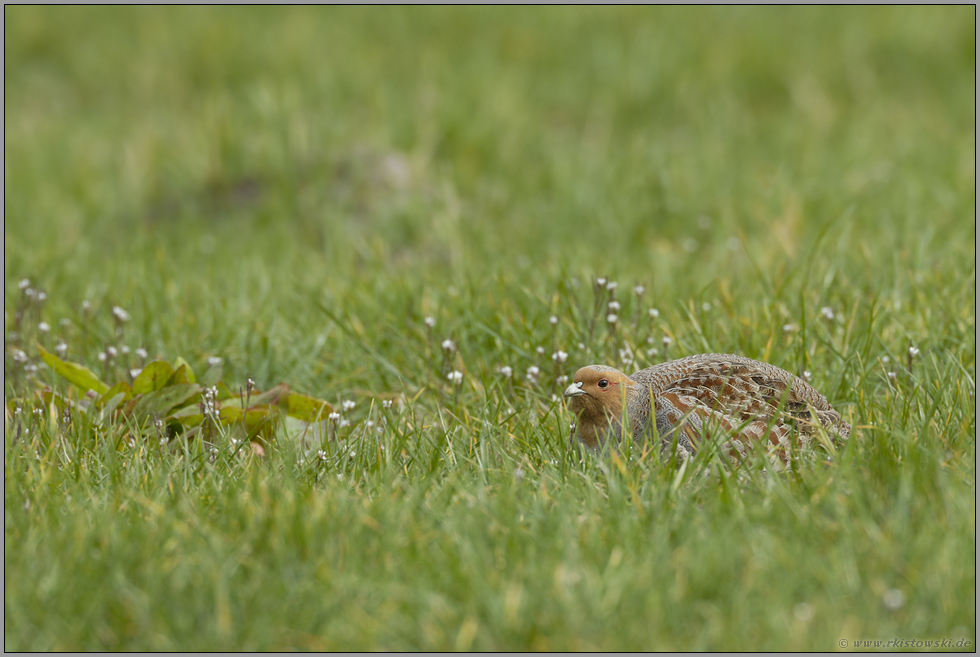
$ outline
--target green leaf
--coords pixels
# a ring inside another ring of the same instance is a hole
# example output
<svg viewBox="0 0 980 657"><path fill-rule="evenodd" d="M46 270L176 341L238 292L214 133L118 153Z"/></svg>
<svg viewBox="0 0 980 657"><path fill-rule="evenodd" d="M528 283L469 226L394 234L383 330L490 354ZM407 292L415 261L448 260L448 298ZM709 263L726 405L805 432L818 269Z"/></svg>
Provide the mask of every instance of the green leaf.
<svg viewBox="0 0 980 657"><path fill-rule="evenodd" d="M181 425L189 427L200 424L204 418L202 411L198 405L189 405L174 411L167 416L167 420L179 422Z"/></svg>
<svg viewBox="0 0 980 657"><path fill-rule="evenodd" d="M86 391L90 389L103 396L110 388L98 378L91 370L79 364L64 361L44 349L41 345L37 343L37 348L43 361L56 373L70 383Z"/></svg>
<svg viewBox="0 0 980 657"><path fill-rule="evenodd" d="M210 366L198 380L203 386L208 387L215 386L220 381L223 370L223 362L220 361L215 364Z"/></svg>
<svg viewBox="0 0 980 657"><path fill-rule="evenodd" d="M175 369L173 375L168 380L164 387L176 384L194 383L190 381L187 375L187 369L185 365L181 365Z"/></svg>
<svg viewBox="0 0 980 657"><path fill-rule="evenodd" d="M96 403L101 408L117 395L122 394L123 396L122 401L132 398L133 394L132 389L128 383L123 381L116 384L104 394L100 398Z"/></svg>
<svg viewBox="0 0 980 657"><path fill-rule="evenodd" d="M158 360L147 364L133 382L132 390L134 394L146 394L163 388L174 374L174 370L169 364L164 361Z"/></svg>
<svg viewBox="0 0 980 657"><path fill-rule="evenodd" d="M289 397L290 393L288 384L282 383L265 392L255 391L246 399L249 408L255 406L280 404Z"/></svg>
<svg viewBox="0 0 980 657"><path fill-rule="evenodd" d="M132 416L139 421L144 421L151 418L155 415L162 417L166 416L174 407L178 406L200 392L202 387L195 383L183 383L171 385L143 395L131 411Z"/></svg>
<svg viewBox="0 0 980 657"><path fill-rule="evenodd" d="M197 381L195 374L190 364L181 357L178 356L175 361L174 367L176 372L183 368L185 372L186 382L189 383L196 383Z"/></svg>
<svg viewBox="0 0 980 657"><path fill-rule="evenodd" d="M288 416L308 422L313 422L323 420L333 411L332 405L325 401L295 392L291 392L288 397L287 408Z"/></svg>

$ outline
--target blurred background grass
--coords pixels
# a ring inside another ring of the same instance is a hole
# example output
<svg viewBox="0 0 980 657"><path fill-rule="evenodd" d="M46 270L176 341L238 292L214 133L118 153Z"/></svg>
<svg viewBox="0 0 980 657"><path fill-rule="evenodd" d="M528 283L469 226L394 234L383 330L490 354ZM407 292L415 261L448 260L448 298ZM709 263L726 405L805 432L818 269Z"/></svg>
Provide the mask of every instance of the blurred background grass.
<svg viewBox="0 0 980 657"><path fill-rule="evenodd" d="M841 498L812 532L805 523L810 487L762 531L816 562L843 530L847 549L827 567L871 568L880 549L890 555L879 568L912 563L926 601L899 619L853 595L835 617L833 595L817 611L826 641L844 629L941 631L943 614L968 625L976 606L959 593L975 589L974 414L975 330L975 7L870 8L378 8L10 7L4 9L5 133L4 309L12 316L22 277L48 293L44 315L68 342L69 356L91 364L113 329L108 307L121 304L133 317L125 339L167 358L223 356L232 381L252 373L264 387L282 380L327 398L420 392L425 412L438 414L446 382L421 320L437 317L436 340L453 336L469 378L461 402L465 415L479 416L496 367L543 365L535 346L571 351L570 371L587 360L616 361L616 340L589 345L575 300L586 299L594 275L620 280L625 316L660 307L651 337L674 336L671 357L702 351L734 351L804 371L856 425L879 423L844 482L826 486L861 503ZM672 557L675 588L645 597L609 568L583 598L532 604L565 638L540 644L532 634L483 634L451 600L412 613L451 627L409 639L416 617L359 599L361 607L400 617L386 634L359 615L340 617L356 630L323 630L321 615L290 612L329 645L361 647L639 647L646 636L604 589L612 580L664 618L651 633L680 647L815 647L780 616L769 640L744 624L735 587L717 608L701 604L727 562L719 535L748 540L768 515L734 510L708 492L693 505L663 501L654 477L647 494L665 509L659 521L638 520L619 507L600 521L622 525L628 563L650 570ZM601 526L581 531L567 514L602 507L603 499L555 475L569 489L556 513L528 476L528 497L465 492L478 474L451 471L466 498L475 495L488 511L535 517L562 569L579 559L612 564L616 543ZM18 627L7 646L176 647L158 633L190 631L178 608L169 620L108 621L109 633L39 622L42 605L21 579L20 612L5 602L5 617ZM436 502L408 495L380 520L402 548L429 532L472 551L440 593L466 585L507 596L499 571L473 575L500 557L544 547L505 522L521 538L498 544L464 516L399 530L396 511ZM33 520L10 483L4 503L19 519L6 524L5 580L32 556L18 539L53 540L47 591L62 591L64 614L79 613L79 589L50 574L73 548L56 523ZM883 358L903 364L910 341L921 346L931 400L885 396ZM78 533L96 518L114 528L113 549L161 537L129 535L101 496L121 494L92 483L98 494L75 494ZM236 534L209 502L176 507L172 540L184 524L209 527L227 558ZM292 502L267 522L294 537L309 488L291 479L282 484ZM441 572L415 547L404 568L383 570L395 583ZM291 558L308 578L321 566L284 542L264 564L278 573ZM928 468L903 474L896 458L928 435ZM239 509L234 477L190 494ZM365 490L340 491L340 508L382 498L387 480L379 475ZM952 536L913 539L941 500L951 500L942 521ZM216 599L273 581L215 577ZM319 644L255 630L242 647ZM803 572L772 598L785 607L814 585ZM101 323L87 343L79 332L82 300L91 300ZM346 527L350 518L319 501L309 522ZM644 536L668 527L677 543L643 554ZM881 540L878 514L909 514L908 524ZM376 575L365 559L342 589L353 595ZM509 395L508 405L547 408L547 397ZM691 635L683 614L708 620L711 637ZM222 647L221 632L197 628L198 646ZM308 604L317 589L306 583L280 591ZM525 417L522 440L546 442L539 426ZM571 557L557 546L577 535L586 547ZM748 599L763 609L768 588L751 588L747 574ZM523 583L558 575L546 560ZM947 591L938 575L959 569L964 579ZM789 565L781 556L760 569L770 576ZM257 598L236 612L246 616L263 608L263 595ZM838 323L816 322L823 306L835 309ZM200 548L190 560L204 569L214 565ZM587 608L607 621L602 627L583 621ZM628 295L634 282L647 286L642 302ZM563 420L548 415L542 423L560 434ZM133 627L157 631L129 644ZM165 483L140 493L159 502ZM947 433L927 427L936 409ZM119 557L137 568L139 550ZM660 359L637 350L638 365ZM632 583L656 589L652 574ZM699 573L698 557L717 565ZM692 527L681 519L704 513Z"/></svg>

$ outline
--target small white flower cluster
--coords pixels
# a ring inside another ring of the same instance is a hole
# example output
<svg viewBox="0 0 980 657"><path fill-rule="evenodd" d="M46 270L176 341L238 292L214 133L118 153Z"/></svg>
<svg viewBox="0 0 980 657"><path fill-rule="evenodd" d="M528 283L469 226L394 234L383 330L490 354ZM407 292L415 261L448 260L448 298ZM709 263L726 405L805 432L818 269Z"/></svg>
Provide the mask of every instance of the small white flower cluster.
<svg viewBox="0 0 980 657"><path fill-rule="evenodd" d="M449 373L447 377L449 381L457 385L461 384L463 380L463 373L458 371L454 371Z"/></svg>
<svg viewBox="0 0 980 657"><path fill-rule="evenodd" d="M425 325L430 329L434 328L436 324L436 319L430 316L427 316L424 321Z"/></svg>
<svg viewBox="0 0 980 657"><path fill-rule="evenodd" d="M112 311L112 315L118 322L123 323L130 321L131 318L129 313L122 308L118 306L113 306Z"/></svg>
<svg viewBox="0 0 980 657"><path fill-rule="evenodd" d="M820 314L827 320L830 321L835 318L835 314L832 308L827 306L821 308Z"/></svg>
<svg viewBox="0 0 980 657"><path fill-rule="evenodd" d="M567 360L568 354L561 350L559 350L552 355L552 360L559 364L563 363Z"/></svg>
<svg viewBox="0 0 980 657"><path fill-rule="evenodd" d="M356 402L351 400L344 400L341 405L343 412L347 412L354 409L356 405Z"/></svg>
<svg viewBox="0 0 980 657"><path fill-rule="evenodd" d="M537 382L538 377L540 373L540 369L536 366L532 366L527 369L526 377L529 382L533 383Z"/></svg>
<svg viewBox="0 0 980 657"><path fill-rule="evenodd" d="M910 359L916 357L921 352L918 348L914 346L910 346L908 351Z"/></svg>
<svg viewBox="0 0 980 657"><path fill-rule="evenodd" d="M498 367L498 373L502 376L506 378L510 378L513 374L513 369L509 366L504 366Z"/></svg>
<svg viewBox="0 0 980 657"><path fill-rule="evenodd" d="M202 411L206 417L213 419L217 419L217 404L216 400L217 392L217 388L213 386L211 387L205 388L202 404Z"/></svg>
<svg viewBox="0 0 980 657"><path fill-rule="evenodd" d="M450 353L455 351L455 346L454 342L450 339L445 339L441 344L443 350Z"/></svg>
<svg viewBox="0 0 980 657"><path fill-rule="evenodd" d="M659 313L658 309L654 308L650 308L648 312L649 317L652 321L658 318L660 313Z"/></svg>

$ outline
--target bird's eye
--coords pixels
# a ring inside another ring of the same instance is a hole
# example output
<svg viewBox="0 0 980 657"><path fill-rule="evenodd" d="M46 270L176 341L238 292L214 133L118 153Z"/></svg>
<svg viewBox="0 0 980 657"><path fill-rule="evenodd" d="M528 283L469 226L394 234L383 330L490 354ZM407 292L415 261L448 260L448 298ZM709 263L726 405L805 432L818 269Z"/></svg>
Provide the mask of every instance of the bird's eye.
<svg viewBox="0 0 980 657"><path fill-rule="evenodd" d="M609 382L605 379L601 379L597 384L600 389L604 389L608 387L609 386Z"/></svg>

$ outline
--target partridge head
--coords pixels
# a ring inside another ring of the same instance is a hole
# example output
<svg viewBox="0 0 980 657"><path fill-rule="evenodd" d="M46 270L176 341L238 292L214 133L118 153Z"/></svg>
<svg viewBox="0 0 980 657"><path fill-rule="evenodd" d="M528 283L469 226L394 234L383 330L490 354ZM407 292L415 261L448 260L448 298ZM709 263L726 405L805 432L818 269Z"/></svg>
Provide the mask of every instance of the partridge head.
<svg viewBox="0 0 980 657"><path fill-rule="evenodd" d="M631 401L639 396L638 384L622 372L611 367L599 365L592 365L581 368L575 375L573 383L565 390L564 397L568 399L568 408L578 416L578 436L588 446L598 448L610 431L618 439L622 434L622 423L628 416L624 416L624 409Z"/></svg>

